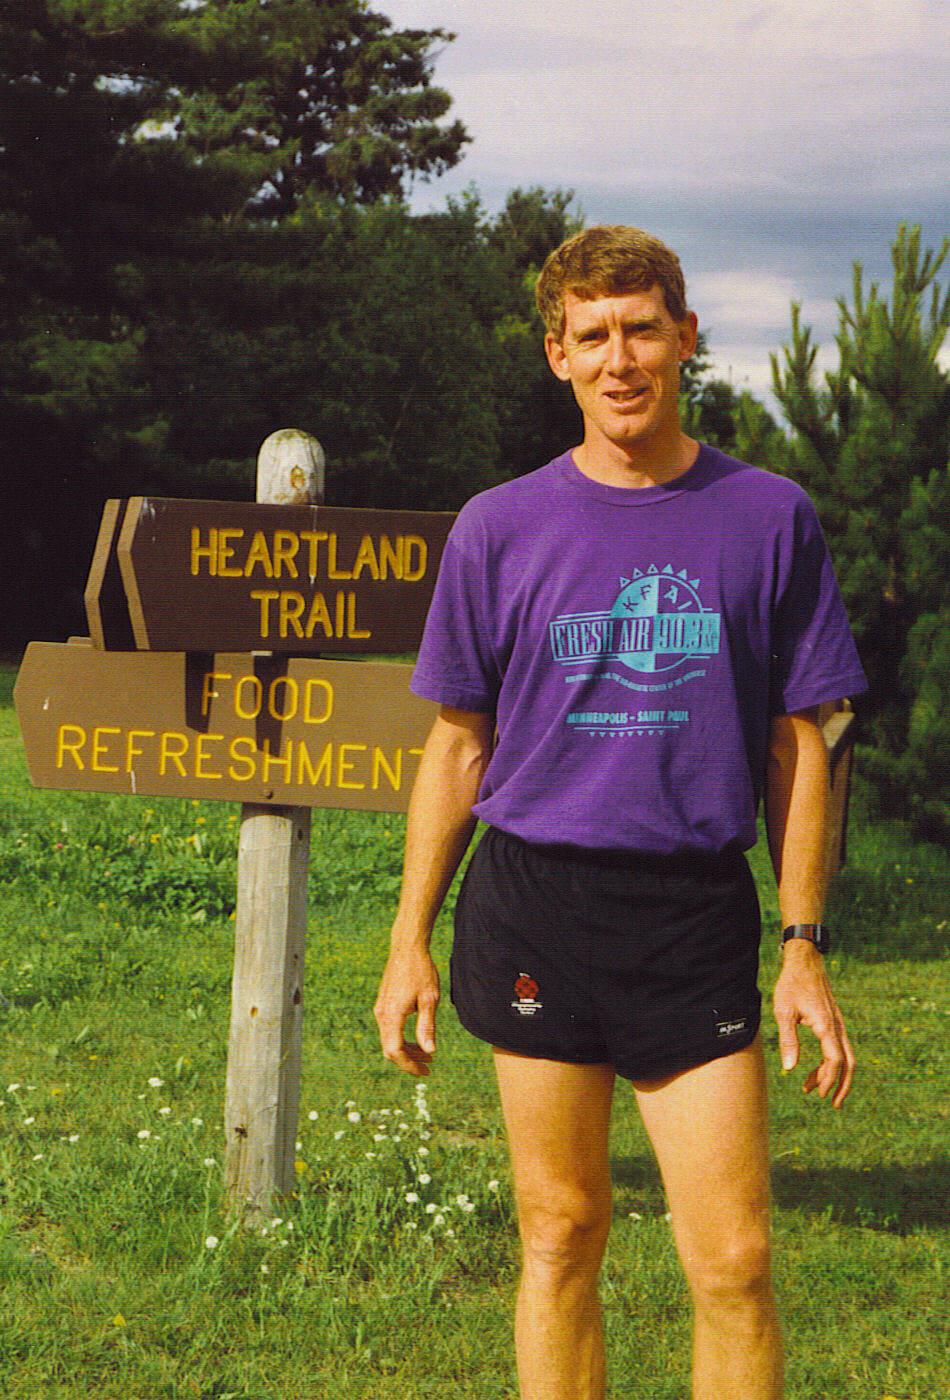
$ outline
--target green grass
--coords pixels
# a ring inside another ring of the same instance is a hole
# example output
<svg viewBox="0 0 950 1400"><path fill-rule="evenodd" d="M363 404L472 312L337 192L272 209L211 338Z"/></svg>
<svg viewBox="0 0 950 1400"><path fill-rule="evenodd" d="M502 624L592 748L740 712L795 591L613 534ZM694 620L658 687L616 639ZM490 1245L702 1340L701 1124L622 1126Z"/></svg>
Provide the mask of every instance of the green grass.
<svg viewBox="0 0 950 1400"><path fill-rule="evenodd" d="M0 687L0 1155L0 1396L143 1400L357 1400L500 1399L514 1394L509 1315L517 1258L503 1140L487 1054L442 1011L439 1063L423 1094L380 1060L371 1013L401 861L402 818L328 812L314 813L298 1194L261 1233L236 1228L221 1208L222 1108L227 1047L237 809L225 805L33 792L25 775L6 674ZM946 1354L950 1161L948 1150L950 975L947 954L950 883L945 853L909 842L898 825L872 825L852 820L850 864L834 893L835 981L860 1053L860 1080L842 1114L803 1098L795 1075L776 1072L774 1028L766 1022L772 1082L778 1272L789 1343L790 1400L934 1400L950 1393ZM688 1395L688 1315L659 1181L629 1096L621 1090L614 1116L615 1220L602 1281L614 1396L670 1400ZM762 849L753 854L769 929L778 922ZM775 975L774 938L766 937L762 986ZM449 936L444 915L436 950L444 967Z"/></svg>

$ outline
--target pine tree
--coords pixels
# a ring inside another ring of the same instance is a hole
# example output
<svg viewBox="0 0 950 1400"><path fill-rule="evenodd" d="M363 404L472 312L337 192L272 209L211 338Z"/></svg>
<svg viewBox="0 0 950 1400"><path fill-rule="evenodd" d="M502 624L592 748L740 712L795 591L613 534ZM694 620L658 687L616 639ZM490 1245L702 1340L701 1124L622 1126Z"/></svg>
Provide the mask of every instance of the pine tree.
<svg viewBox="0 0 950 1400"><path fill-rule="evenodd" d="M855 264L851 301L839 300L839 367L816 384L814 369L817 348L794 306L790 346L772 360L775 392L794 431L788 469L813 496L825 526L871 689L861 705L864 738L862 761L886 809L910 815L920 831L950 840L950 718L941 700L950 688L950 380L937 359L950 324L950 291L942 289L938 278L950 241L937 251L921 249L919 229L902 225L892 246L893 288L886 299L875 283L865 290L861 264Z"/></svg>

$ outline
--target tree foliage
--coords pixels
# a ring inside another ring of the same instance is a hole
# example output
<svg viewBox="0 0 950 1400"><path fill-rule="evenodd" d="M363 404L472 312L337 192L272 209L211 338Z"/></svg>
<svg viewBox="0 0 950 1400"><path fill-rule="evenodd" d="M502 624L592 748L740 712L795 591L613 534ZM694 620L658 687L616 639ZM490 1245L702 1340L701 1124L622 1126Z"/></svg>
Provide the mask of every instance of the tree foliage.
<svg viewBox="0 0 950 1400"><path fill-rule="evenodd" d="M865 289L861 266L855 265L851 301L839 300L839 367L818 384L814 372L817 347L794 307L791 342L773 362L775 392L793 429L788 468L812 494L828 531L840 580L871 687L864 705L864 763L888 809L910 814L921 831L945 839L950 838L950 719L943 699L950 690L950 382L937 357L950 327L950 292L940 286L939 276L950 242L937 251L921 249L919 230L903 225L892 246L893 286L887 298L875 283Z"/></svg>

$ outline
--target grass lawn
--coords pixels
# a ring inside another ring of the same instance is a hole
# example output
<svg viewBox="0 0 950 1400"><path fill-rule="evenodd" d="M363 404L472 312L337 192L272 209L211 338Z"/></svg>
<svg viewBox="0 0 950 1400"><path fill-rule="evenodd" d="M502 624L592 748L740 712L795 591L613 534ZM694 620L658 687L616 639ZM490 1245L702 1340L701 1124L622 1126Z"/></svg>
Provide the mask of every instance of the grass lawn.
<svg viewBox="0 0 950 1400"><path fill-rule="evenodd" d="M504 1148L486 1049L464 1035L443 1008L438 1068L422 1090L380 1060L371 1013L401 862L403 819L372 814L314 813L298 1195L259 1233L236 1227L221 1210L222 1113L229 1010L237 808L227 805L33 792L25 776L7 669L0 678L0 1386L0 1396L117 1400L444 1400L498 1400L515 1395L508 1323L517 1262ZM802 1072L780 1075L774 1027L766 1020L772 1094L778 1274L789 1344L789 1400L937 1400L950 1394L947 1352L950 1202L950 871L945 853L909 842L899 827L852 819L849 868L839 880L829 918L838 936L831 966L861 1060L858 1084L841 1114L800 1095ZM658 1177L628 1092L620 1090L615 1110L615 1220L602 1282L614 1397L681 1400L688 1395L687 1310ZM766 920L762 987L774 980L776 906L762 846L753 854ZM436 953L444 967L449 936L444 914Z"/></svg>

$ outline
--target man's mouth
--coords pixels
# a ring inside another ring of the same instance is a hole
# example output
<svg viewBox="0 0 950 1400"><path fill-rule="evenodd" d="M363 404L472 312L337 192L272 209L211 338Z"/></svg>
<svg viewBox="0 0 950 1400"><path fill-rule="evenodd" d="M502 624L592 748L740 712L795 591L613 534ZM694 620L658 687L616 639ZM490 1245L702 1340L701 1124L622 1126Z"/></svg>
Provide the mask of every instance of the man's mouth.
<svg viewBox="0 0 950 1400"><path fill-rule="evenodd" d="M646 385L635 389L611 390L605 391L605 397L615 404L622 406L635 403L645 395L647 391Z"/></svg>

